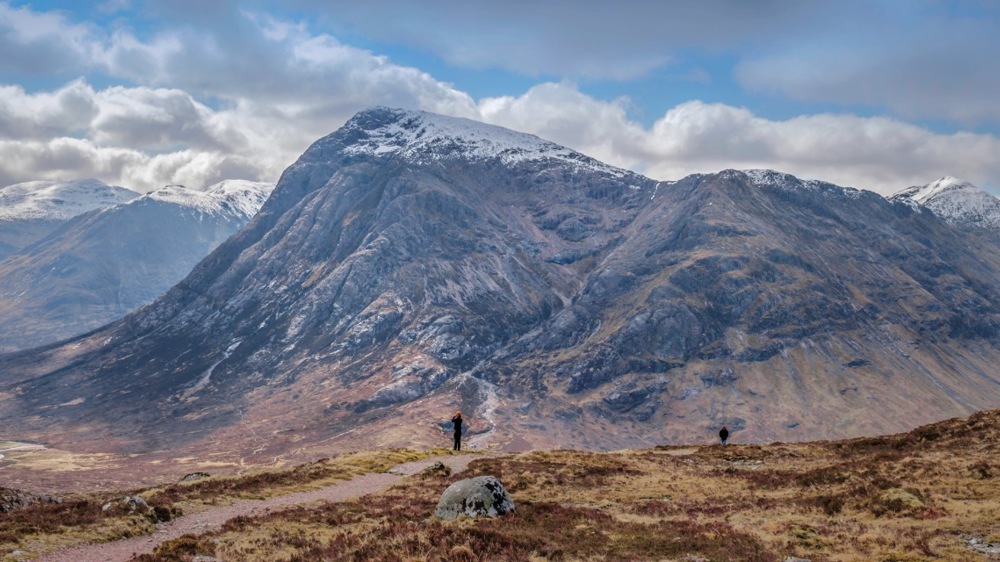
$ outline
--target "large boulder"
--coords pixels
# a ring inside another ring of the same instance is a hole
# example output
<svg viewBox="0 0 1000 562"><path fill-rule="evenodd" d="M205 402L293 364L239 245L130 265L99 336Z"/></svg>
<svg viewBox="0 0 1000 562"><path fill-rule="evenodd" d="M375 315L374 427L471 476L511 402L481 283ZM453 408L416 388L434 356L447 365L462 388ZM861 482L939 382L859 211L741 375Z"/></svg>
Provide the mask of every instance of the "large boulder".
<svg viewBox="0 0 1000 562"><path fill-rule="evenodd" d="M492 517L515 512L515 507L511 497L501 482L495 476L480 476L455 482L444 491L435 511L435 515L447 520L452 520L462 515L466 515L470 517L487 516Z"/></svg>

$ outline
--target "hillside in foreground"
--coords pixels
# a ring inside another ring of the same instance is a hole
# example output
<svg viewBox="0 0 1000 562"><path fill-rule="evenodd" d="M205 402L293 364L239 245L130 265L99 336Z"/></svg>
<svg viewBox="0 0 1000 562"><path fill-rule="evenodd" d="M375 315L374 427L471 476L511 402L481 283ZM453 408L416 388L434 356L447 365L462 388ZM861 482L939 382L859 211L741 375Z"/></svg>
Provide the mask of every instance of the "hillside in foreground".
<svg viewBox="0 0 1000 562"><path fill-rule="evenodd" d="M667 447L599 453L564 450L542 450L516 454L485 454L454 475L424 472L361 500L305 505L232 518L218 529L165 542L154 553L135 558L144 561L192 560L201 555L226 560L593 560L760 561L978 561L1000 559L1000 465L997 443L1000 410L925 426L908 433L875 438L790 444ZM386 450L344 455L285 470L271 470L127 492L144 498L159 514L195 513L243 497L265 497L320 486L367 471L385 471L394 464L443 452ZM112 509L102 513L101 504L125 491L69 495L61 504L38 504L0 516L0 553L46 550L84 540L106 539L149 531L148 520ZM443 490L457 479L489 474L501 478L513 496L518 514L499 518L448 522L430 517Z"/></svg>

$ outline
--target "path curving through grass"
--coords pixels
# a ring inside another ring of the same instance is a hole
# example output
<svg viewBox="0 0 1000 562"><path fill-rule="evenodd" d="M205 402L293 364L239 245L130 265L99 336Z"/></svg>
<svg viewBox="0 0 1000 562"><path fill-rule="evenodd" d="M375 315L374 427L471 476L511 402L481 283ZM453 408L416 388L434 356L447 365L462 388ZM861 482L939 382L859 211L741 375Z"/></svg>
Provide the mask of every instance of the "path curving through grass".
<svg viewBox="0 0 1000 562"><path fill-rule="evenodd" d="M329 502L344 502L383 490L421 471L437 462L442 462L456 472L464 470L470 462L483 456L474 454L440 456L401 464L384 473L367 473L320 489L289 494L261 500L239 500L230 505L214 507L202 512L181 517L163 524L152 534L109 542L79 546L43 555L38 559L42 562L125 562L137 555L151 553L161 543L178 538L185 534L198 534L217 529L233 517L259 515L286 507L324 501Z"/></svg>

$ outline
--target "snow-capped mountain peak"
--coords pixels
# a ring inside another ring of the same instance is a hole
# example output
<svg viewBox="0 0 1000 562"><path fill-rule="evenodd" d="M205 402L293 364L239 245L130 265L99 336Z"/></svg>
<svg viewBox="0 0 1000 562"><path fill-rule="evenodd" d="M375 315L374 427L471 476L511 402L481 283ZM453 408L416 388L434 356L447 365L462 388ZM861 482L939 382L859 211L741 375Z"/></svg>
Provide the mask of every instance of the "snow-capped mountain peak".
<svg viewBox="0 0 1000 562"><path fill-rule="evenodd" d="M773 186L789 189L800 188L807 188L820 184L814 180L804 180L789 174L769 169L747 169L738 171L746 175L756 187Z"/></svg>
<svg viewBox="0 0 1000 562"><path fill-rule="evenodd" d="M950 176L946 176L934 182L920 186L914 186L904 189L889 198L894 201L903 202L912 206L924 207L951 223L973 225L1000 231L1000 199L984 191L971 183Z"/></svg>
<svg viewBox="0 0 1000 562"><path fill-rule="evenodd" d="M458 157L477 160L498 159L505 165L515 164L519 162L552 159L570 161L617 176L633 175L632 173L603 163L570 149L532 135L468 119L430 113L377 106L360 112L345 125L344 131L350 135L351 143L345 150L348 154L379 156L400 154L412 160L441 160Z"/></svg>
<svg viewBox="0 0 1000 562"><path fill-rule="evenodd" d="M929 184L922 186L915 186L908 189L914 190L911 198L918 203L925 204L934 199L944 194L970 190L975 191L979 191L977 187L970 183L951 176L945 176L938 180Z"/></svg>
<svg viewBox="0 0 1000 562"><path fill-rule="evenodd" d="M182 185L168 185L144 195L134 202L149 201L160 201L186 207L206 213L216 213L235 212L250 218L255 214L274 188L274 184L241 180L226 180L207 187L203 190L190 189Z"/></svg>
<svg viewBox="0 0 1000 562"><path fill-rule="evenodd" d="M225 180L205 188L207 192L216 196L229 203L236 210L249 216L256 214L275 187L275 183L258 182L243 180Z"/></svg>
<svg viewBox="0 0 1000 562"><path fill-rule="evenodd" d="M77 180L56 182L48 181L35 181L16 184L0 188L0 221L27 220L65 220L96 209L105 208L127 202L140 196L137 192L118 186L110 186L96 179Z"/></svg>

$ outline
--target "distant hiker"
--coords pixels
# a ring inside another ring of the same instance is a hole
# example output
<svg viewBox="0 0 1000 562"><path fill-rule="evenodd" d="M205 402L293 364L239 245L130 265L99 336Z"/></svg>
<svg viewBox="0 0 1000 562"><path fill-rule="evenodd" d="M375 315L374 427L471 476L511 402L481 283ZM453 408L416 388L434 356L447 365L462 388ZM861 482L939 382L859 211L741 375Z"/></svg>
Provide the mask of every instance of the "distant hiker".
<svg viewBox="0 0 1000 562"><path fill-rule="evenodd" d="M454 425L454 451L461 451L461 446L462 424L463 420L460 411L457 411L454 416L451 420Z"/></svg>
<svg viewBox="0 0 1000 562"><path fill-rule="evenodd" d="M722 445L726 445L729 436L729 432L727 428L725 426L720 430L719 435L719 437Z"/></svg>

